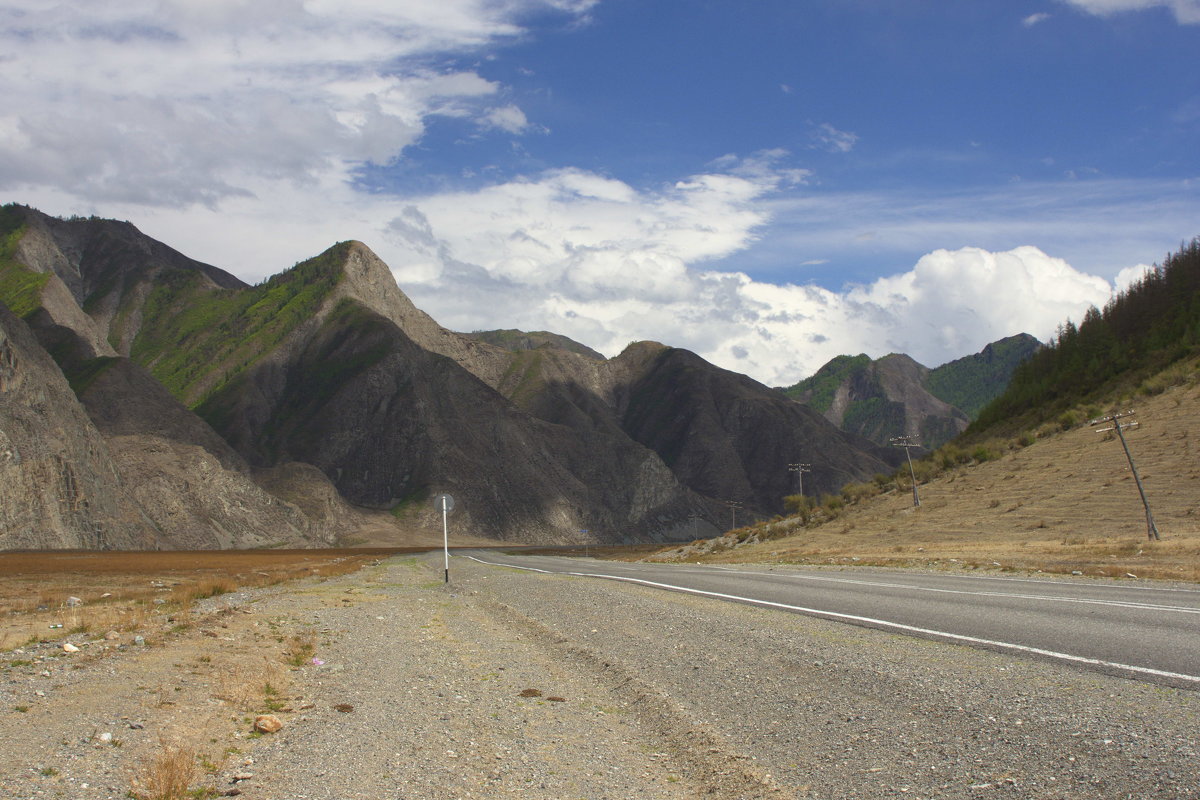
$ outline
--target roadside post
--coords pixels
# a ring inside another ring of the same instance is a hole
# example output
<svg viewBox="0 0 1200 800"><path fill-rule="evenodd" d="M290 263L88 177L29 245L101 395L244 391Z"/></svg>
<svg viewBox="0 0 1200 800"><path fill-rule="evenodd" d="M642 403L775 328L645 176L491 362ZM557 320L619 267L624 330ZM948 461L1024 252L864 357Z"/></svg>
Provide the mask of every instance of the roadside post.
<svg viewBox="0 0 1200 800"><path fill-rule="evenodd" d="M449 578L448 524L447 519L449 513L454 509L454 500L452 496L443 492L435 497L435 507L440 508L442 514L443 528L444 552L444 582L448 584Z"/></svg>

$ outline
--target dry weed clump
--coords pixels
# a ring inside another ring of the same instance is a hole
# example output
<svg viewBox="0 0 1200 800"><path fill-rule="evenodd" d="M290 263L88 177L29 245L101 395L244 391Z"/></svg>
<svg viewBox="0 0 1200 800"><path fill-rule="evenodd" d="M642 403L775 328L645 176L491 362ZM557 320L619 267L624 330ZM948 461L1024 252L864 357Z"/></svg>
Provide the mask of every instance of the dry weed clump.
<svg viewBox="0 0 1200 800"><path fill-rule="evenodd" d="M270 703L277 698L286 682L285 672L281 666L264 656L261 662L229 665L219 673L216 697L228 703L239 711L252 712L264 710L279 710L269 708Z"/></svg>
<svg viewBox="0 0 1200 800"><path fill-rule="evenodd" d="M130 796L139 800L184 800L195 795L188 793L199 774L196 750L178 741L160 739L158 749L143 760L135 769L130 781Z"/></svg>

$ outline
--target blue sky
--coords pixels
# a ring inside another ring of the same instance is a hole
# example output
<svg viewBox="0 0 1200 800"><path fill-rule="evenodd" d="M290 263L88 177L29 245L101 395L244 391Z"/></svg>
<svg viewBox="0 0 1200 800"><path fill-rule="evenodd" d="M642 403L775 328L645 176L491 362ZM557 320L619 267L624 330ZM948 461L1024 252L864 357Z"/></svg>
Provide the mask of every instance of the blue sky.
<svg viewBox="0 0 1200 800"><path fill-rule="evenodd" d="M10 101L0 113L0 197L59 212L119 217L195 257L256 281L345 238L363 239L391 266L403 290L442 323L457 330L514 327L562 332L612 355L632 340L657 338L769 383L793 383L839 353L904 351L932 367L1023 329L1043 338L1200 230L1200 0L721 0L359 0L32 2L0 10L0 83Z"/></svg>

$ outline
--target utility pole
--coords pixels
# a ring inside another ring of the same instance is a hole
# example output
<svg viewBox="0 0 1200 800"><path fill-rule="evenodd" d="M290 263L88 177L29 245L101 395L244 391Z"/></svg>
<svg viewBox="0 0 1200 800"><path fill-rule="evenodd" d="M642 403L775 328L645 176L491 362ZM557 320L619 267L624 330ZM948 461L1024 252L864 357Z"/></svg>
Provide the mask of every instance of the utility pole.
<svg viewBox="0 0 1200 800"><path fill-rule="evenodd" d="M688 515L692 525L693 540L698 539L698 521L701 516L697 513L693 512Z"/></svg>
<svg viewBox="0 0 1200 800"><path fill-rule="evenodd" d="M912 437L908 436L900 436L898 437L892 437L889 441L892 446L901 447L905 449L908 464L912 481L912 486L914 507L920 507L920 502L916 477L911 458L910 448L915 447L920 447L920 444L912 441Z"/></svg>
<svg viewBox="0 0 1200 800"><path fill-rule="evenodd" d="M727 499L726 504L731 509L731 530L736 529L736 513L737 509L741 508L742 504L741 502Z"/></svg>
<svg viewBox="0 0 1200 800"><path fill-rule="evenodd" d="M798 485L798 495L804 496L803 481L803 475L806 473L811 473L811 464L797 463L792 463L787 466L789 471L796 473Z"/></svg>
<svg viewBox="0 0 1200 800"><path fill-rule="evenodd" d="M1144 507L1147 521L1147 535L1149 540L1160 540L1159 532L1157 528L1139 475L1134 464L1123 430L1139 427L1139 423L1135 421L1121 423L1120 419L1132 416L1137 412L1130 410L1123 412L1115 412L1110 415L1088 421L1092 426L1112 421L1111 427L1096 429L1097 434L1115 430L1120 439Z"/></svg>

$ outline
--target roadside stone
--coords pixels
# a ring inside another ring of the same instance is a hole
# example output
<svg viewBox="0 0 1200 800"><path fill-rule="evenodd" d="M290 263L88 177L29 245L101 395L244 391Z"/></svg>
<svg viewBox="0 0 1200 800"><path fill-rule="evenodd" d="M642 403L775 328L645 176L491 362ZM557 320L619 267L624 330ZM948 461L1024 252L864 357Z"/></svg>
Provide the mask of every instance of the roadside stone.
<svg viewBox="0 0 1200 800"><path fill-rule="evenodd" d="M283 725L282 721L273 715L259 715L255 718L253 727L256 732L263 733L274 733L282 729Z"/></svg>
<svg viewBox="0 0 1200 800"><path fill-rule="evenodd" d="M78 607L82 605L82 599L74 596L69 596L66 600L66 605L69 607L74 608Z"/></svg>
<svg viewBox="0 0 1200 800"><path fill-rule="evenodd" d="M72 653L79 652L80 648L76 646L70 642L63 642L62 648L64 652Z"/></svg>

